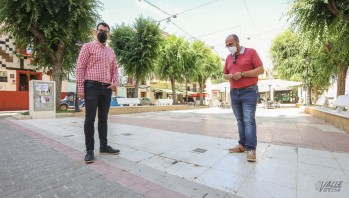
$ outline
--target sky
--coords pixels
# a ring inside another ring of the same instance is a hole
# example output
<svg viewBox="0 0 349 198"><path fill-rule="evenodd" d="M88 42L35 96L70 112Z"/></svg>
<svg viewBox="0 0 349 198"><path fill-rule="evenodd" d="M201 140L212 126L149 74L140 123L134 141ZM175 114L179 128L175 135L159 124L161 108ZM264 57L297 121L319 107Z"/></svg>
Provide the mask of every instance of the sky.
<svg viewBox="0 0 349 198"><path fill-rule="evenodd" d="M261 58L265 68L273 68L272 63L269 55L269 51L273 38L284 31L288 28L287 17L285 14L289 8L290 0L191 0L99 0L103 3L102 8L99 12L101 19L109 24L112 28L123 23L132 25L136 19L140 16L153 18L156 21L160 21L160 28L167 33L185 37L189 41L193 41L194 38L202 41L212 48L220 57L225 58L229 53L225 46L225 40L227 36L234 33L238 35L240 39L240 45L256 49ZM164 19L179 12L176 18L171 18L172 22L168 22ZM148 3L155 5L158 9Z"/></svg>

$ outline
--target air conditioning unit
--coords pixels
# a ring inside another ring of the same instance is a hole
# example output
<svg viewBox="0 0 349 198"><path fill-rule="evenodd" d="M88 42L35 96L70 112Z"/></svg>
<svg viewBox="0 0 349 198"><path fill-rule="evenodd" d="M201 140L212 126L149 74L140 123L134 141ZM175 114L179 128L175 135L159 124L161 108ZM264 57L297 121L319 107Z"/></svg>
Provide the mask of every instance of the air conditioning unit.
<svg viewBox="0 0 349 198"><path fill-rule="evenodd" d="M6 89L6 85L1 85L0 83L0 90L4 91Z"/></svg>

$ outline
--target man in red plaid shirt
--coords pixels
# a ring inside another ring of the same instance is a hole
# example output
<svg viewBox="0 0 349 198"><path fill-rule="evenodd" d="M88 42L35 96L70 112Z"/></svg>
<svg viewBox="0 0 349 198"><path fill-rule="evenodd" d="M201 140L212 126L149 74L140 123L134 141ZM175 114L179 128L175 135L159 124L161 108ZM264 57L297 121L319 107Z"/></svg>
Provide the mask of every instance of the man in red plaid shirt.
<svg viewBox="0 0 349 198"><path fill-rule="evenodd" d="M85 120L84 127L86 151L85 160L86 163L90 163L94 162L94 125L97 109L98 107L98 130L100 142L100 154L111 154L116 155L120 153L120 151L108 145L107 134L107 128L108 130L107 122L112 92L116 90L118 82L118 73L116 60L114 52L111 48L106 46L106 42L110 34L110 26L103 22L97 25L97 40L93 42L87 43L82 46L77 62L76 75L79 97L85 99Z"/></svg>

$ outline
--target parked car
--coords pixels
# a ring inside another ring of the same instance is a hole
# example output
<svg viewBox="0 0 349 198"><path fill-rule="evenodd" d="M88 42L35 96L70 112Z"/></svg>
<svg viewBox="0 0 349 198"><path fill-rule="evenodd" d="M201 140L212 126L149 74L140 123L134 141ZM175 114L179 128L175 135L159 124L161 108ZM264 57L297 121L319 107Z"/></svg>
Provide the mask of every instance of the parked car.
<svg viewBox="0 0 349 198"><path fill-rule="evenodd" d="M122 96L112 96L110 104L111 108L113 106L124 106L120 104L118 104L117 99L118 98L125 98Z"/></svg>
<svg viewBox="0 0 349 198"><path fill-rule="evenodd" d="M62 111L66 111L69 108L75 108L75 93L68 93L66 97L60 101L60 104L59 109L64 110ZM85 106L85 102L84 99L79 98L79 107L81 108Z"/></svg>
<svg viewBox="0 0 349 198"><path fill-rule="evenodd" d="M142 106L145 105L154 105L149 98L144 98L146 97L142 98L141 97L140 102Z"/></svg>

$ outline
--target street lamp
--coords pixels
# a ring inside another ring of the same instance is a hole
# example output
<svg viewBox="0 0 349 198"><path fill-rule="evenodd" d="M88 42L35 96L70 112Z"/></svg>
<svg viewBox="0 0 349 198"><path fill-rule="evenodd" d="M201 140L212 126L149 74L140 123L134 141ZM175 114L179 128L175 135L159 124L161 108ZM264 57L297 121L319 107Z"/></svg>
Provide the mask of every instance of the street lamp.
<svg viewBox="0 0 349 198"><path fill-rule="evenodd" d="M79 101L78 92L78 88L76 76L75 75L76 86L75 101L75 107L74 111L76 112L80 112L79 103L80 103ZM80 49L84 43L82 41L78 41L75 43L76 47L77 45Z"/></svg>
<svg viewBox="0 0 349 198"><path fill-rule="evenodd" d="M226 91L227 87L223 87L225 88L225 98L224 103L225 101L224 108L226 108L227 104L227 98Z"/></svg>
<svg viewBox="0 0 349 198"><path fill-rule="evenodd" d="M78 90L78 86L76 81L76 86L75 101L75 112L80 112L79 103Z"/></svg>
<svg viewBox="0 0 349 198"><path fill-rule="evenodd" d="M306 101L306 106L308 106L310 101L309 87L308 82L308 68L310 63L309 58L310 57L306 57L307 64L306 65L306 99L305 97Z"/></svg>
<svg viewBox="0 0 349 198"><path fill-rule="evenodd" d="M185 87L186 91L186 102L188 105L188 88L187 84L188 80L187 81L188 76L187 78L188 75L186 71L185 74L186 88Z"/></svg>

